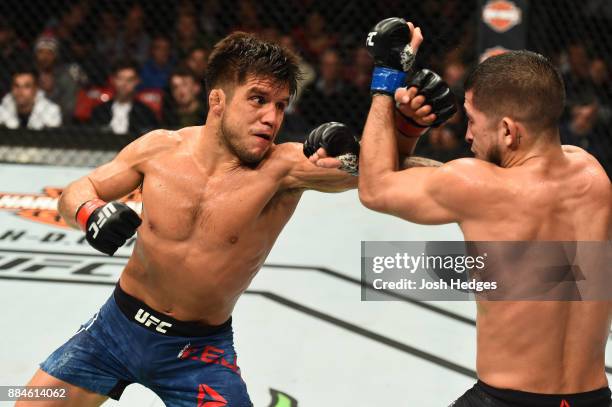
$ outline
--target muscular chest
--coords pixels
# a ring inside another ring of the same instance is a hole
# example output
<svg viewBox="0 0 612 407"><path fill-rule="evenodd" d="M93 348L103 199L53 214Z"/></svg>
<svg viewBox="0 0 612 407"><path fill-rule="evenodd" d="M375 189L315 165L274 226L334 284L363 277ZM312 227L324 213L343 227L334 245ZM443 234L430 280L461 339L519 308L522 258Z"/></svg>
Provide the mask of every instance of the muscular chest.
<svg viewBox="0 0 612 407"><path fill-rule="evenodd" d="M220 245L233 245L263 229L268 225L272 226L281 219L289 216L293 208L282 204L284 200L278 192L278 183L268 175L248 172L239 172L215 176L205 176L188 164L181 164L170 169L166 166L153 169L145 174L143 185L143 233L151 233L164 240L179 241L195 240L211 248Z"/></svg>

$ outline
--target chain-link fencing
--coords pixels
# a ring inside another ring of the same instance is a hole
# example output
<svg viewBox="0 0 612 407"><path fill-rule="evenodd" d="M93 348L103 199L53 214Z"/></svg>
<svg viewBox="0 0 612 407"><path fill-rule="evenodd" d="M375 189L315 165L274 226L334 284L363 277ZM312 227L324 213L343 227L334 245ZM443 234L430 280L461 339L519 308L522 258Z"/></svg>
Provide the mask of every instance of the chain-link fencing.
<svg viewBox="0 0 612 407"><path fill-rule="evenodd" d="M418 56L418 65L438 71L455 92L460 104L463 98L462 83L467 72L479 60L478 37L483 4L494 3L505 17L514 2L506 0L383 0L379 1L293 0L183 0L112 1L108 0L4 0L0 5L0 126L10 129L57 129L56 133L72 138L81 129L87 134L125 136L125 142L153 128L177 128L205 123L207 104L203 78L209 53L215 42L234 30L253 32L294 49L300 56L304 77L286 115L279 141L301 141L311 128L327 121L343 121L359 133L362 129L370 103L369 89L372 61L364 46L366 33L379 20L392 16L401 16L416 23L424 31L425 41ZM520 17L527 31L526 47L545 55L555 62L564 75L568 96L567 108L560 127L563 142L580 145L594 154L612 171L612 137L608 130L612 114L612 9L608 0L531 0ZM465 120L461 112L447 124L429 133L419 142L418 153L444 161L470 154L464 139ZM1 160L12 161L11 148L22 146L12 130L6 138L0 132ZM108 152L124 144L109 136ZM71 164L59 154L50 163ZM88 165L96 165L106 154L95 159L81 161ZM21 150L19 161L28 160ZM119 108L129 102L129 111Z"/></svg>

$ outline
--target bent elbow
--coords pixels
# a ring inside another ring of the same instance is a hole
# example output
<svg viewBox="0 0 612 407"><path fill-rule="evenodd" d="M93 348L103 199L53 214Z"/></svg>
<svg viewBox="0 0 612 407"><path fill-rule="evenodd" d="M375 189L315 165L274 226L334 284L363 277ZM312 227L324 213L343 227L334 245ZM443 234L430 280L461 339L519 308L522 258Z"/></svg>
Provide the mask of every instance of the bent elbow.
<svg viewBox="0 0 612 407"><path fill-rule="evenodd" d="M383 203L381 197L372 191L364 188L360 187L358 193L359 191L359 198L362 205L369 209L376 211L381 211L383 208Z"/></svg>

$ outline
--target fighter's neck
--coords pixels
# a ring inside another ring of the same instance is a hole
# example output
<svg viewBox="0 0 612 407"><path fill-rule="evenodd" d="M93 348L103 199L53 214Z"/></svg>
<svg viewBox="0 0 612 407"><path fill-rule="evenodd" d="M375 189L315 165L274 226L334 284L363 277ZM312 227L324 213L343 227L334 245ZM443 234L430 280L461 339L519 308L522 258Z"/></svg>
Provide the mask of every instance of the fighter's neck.
<svg viewBox="0 0 612 407"><path fill-rule="evenodd" d="M502 158L502 167L506 168L517 167L526 165L530 165L535 162L544 162L548 163L560 159L563 155L562 149L560 143L557 141L540 137L540 138L521 149L511 151Z"/></svg>
<svg viewBox="0 0 612 407"><path fill-rule="evenodd" d="M231 171L235 171L241 167L241 162L225 144L221 140L217 132L218 131L214 126L204 125L199 132L195 133L191 139L190 148L192 156L200 169L209 175Z"/></svg>

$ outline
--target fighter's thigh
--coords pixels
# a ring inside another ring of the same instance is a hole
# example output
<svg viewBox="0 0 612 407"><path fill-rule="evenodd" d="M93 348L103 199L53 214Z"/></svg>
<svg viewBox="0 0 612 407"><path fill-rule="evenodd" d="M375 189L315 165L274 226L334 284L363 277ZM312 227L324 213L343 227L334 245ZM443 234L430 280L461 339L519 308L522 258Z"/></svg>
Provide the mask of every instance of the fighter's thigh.
<svg viewBox="0 0 612 407"><path fill-rule="evenodd" d="M71 384L56 378L39 369L38 369L27 385L28 386L35 386L54 387L66 389L66 398L50 400L22 401L18 401L14 407L94 407L99 406L106 401L108 397L103 395L98 394Z"/></svg>
<svg viewBox="0 0 612 407"><path fill-rule="evenodd" d="M174 366L165 366L169 374L159 378L153 383L147 383L148 387L152 389L164 402L167 407L194 407L200 405L208 405L234 407L252 407L246 385L239 372L239 368L235 363L235 354L231 348L226 347L222 357L212 358L212 353L203 353L209 356L202 359L198 353L183 359L174 359ZM217 352L222 351L221 347L215 347Z"/></svg>

